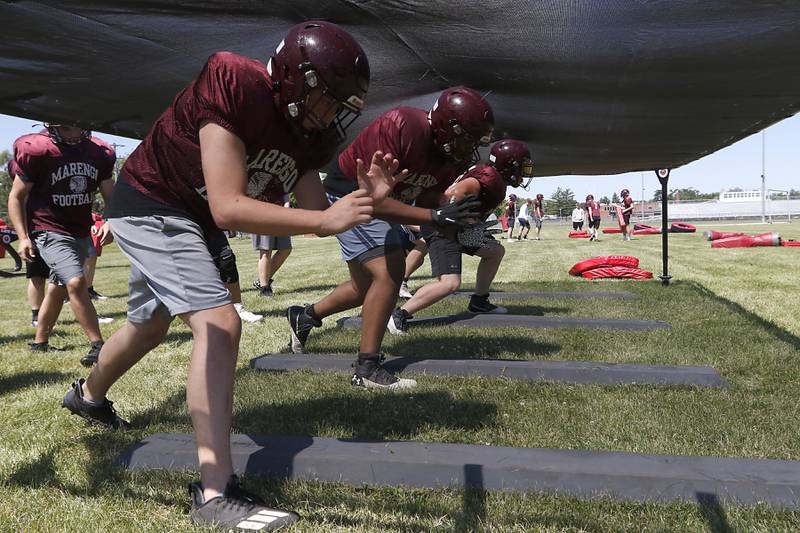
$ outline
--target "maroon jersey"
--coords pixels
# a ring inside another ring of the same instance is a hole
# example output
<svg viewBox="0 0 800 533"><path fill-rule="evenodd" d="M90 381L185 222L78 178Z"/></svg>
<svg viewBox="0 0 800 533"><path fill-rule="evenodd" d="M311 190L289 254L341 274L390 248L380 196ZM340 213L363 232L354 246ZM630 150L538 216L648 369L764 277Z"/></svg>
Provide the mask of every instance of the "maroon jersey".
<svg viewBox="0 0 800 533"><path fill-rule="evenodd" d="M534 211L534 215L537 217L541 218L543 215L543 203L541 199L535 198L533 201Z"/></svg>
<svg viewBox="0 0 800 533"><path fill-rule="evenodd" d="M430 190L443 192L466 167L462 164L458 164L444 157L433 143L433 131L428 121L427 112L421 109L406 107L399 107L388 111L376 119L356 137L352 143L339 155L338 162L343 175L351 180L356 182L356 159L362 159L367 165L377 150L392 154L399 162L399 169L409 169L408 177L394 186L392 197L407 204L412 204L423 191Z"/></svg>
<svg viewBox="0 0 800 533"><path fill-rule="evenodd" d="M462 181L471 178L475 179L479 182L480 188L478 199L480 203L480 207L481 219L485 219L505 198L506 187L506 183L499 172L495 168L485 164L480 164L472 167L456 179L454 183L445 191L445 196L449 195L457 184Z"/></svg>
<svg viewBox="0 0 800 533"><path fill-rule="evenodd" d="M586 207L590 214L591 218L600 218L600 204L593 200L586 202Z"/></svg>
<svg viewBox="0 0 800 533"><path fill-rule="evenodd" d="M15 141L13 150L15 167L12 171L26 182L33 184L26 207L28 218L27 222L29 231L52 231L77 237L89 236L91 223L91 208L100 182L111 178L116 157L113 148L105 142L95 137L86 140L75 146L61 146L54 143L45 129L39 133L22 136Z"/></svg>
<svg viewBox="0 0 800 533"><path fill-rule="evenodd" d="M198 78L181 91L167 110L160 116L147 136L129 158L121 174L125 182L155 202L184 211L208 233L217 231L209 208L200 155L199 130L204 120L216 123L239 137L246 147L248 182L247 196L279 205L306 172L320 168L332 158L338 143L334 129L306 136L287 121L273 99L272 81L265 65L258 61L227 52L219 52L209 57ZM125 216L125 206L114 205L113 216Z"/></svg>
<svg viewBox="0 0 800 533"><path fill-rule="evenodd" d="M631 214L632 210L633 209L630 209L633 203L632 197L628 196L622 202L624 214Z"/></svg>

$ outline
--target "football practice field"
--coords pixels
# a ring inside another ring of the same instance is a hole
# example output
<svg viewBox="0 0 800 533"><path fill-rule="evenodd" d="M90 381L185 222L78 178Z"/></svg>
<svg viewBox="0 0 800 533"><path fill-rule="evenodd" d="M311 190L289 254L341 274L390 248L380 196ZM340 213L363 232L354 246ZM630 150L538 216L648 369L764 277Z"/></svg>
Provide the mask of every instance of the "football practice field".
<svg viewBox="0 0 800 533"><path fill-rule="evenodd" d="M597 243L567 238L567 226L545 223L542 241L504 242L507 252L493 289L509 291L631 291L639 296L633 299L554 299L497 301L515 314L668 321L672 328L649 331L561 329L520 329L474 330L444 326L414 329L405 337L386 336L384 351L389 355L439 357L597 361L621 363L713 366L729 384L727 388L639 385L580 385L479 378L418 376L418 389L400 393L356 389L349 384L349 376L308 372L284 373L250 370L252 357L283 350L290 336L284 313L288 305L314 302L348 276L335 238L294 238L295 250L276 277L274 299L263 299L251 286L258 259L248 239L231 239L237 258L246 309L267 315L262 323L244 324L234 400L234 433L358 438L678 455L800 460L800 248L712 249L700 232L712 228L751 233L778 231L783 238L800 240L800 224L701 224L697 233L670 235L672 285L663 288L659 281L588 281L568 276L571 264L596 255L636 255L642 268L661 273L661 236L641 236L623 243L618 235L606 235ZM189 530L187 485L197 474L124 470L111 464L120 452L155 432L192 432L185 404L185 382L191 344L189 329L175 320L165 342L136 365L108 394L119 414L133 423L131 432L112 432L88 425L59 406L72 380L88 375L78 361L89 345L66 305L50 343L71 349L62 353L30 353L27 344L33 337L23 275L0 280L0 531L160 532ZM549 493L520 493L477 490L364 487L243 476L244 487L261 495L270 506L297 511L303 517L294 530L311 532L350 531L496 531L800 531L800 509L753 506L623 502L603 497L584 499ZM96 303L99 314L116 319L102 328L106 338L124 323L129 264L116 245L109 245L99 260L95 288L110 299ZM333 316L309 336L308 350L317 353L356 353L358 338L352 331L338 329ZM453 297L418 315L454 314L464 310L468 300ZM465 258L464 289L473 285L477 259ZM427 262L410 281L412 291L431 279Z"/></svg>

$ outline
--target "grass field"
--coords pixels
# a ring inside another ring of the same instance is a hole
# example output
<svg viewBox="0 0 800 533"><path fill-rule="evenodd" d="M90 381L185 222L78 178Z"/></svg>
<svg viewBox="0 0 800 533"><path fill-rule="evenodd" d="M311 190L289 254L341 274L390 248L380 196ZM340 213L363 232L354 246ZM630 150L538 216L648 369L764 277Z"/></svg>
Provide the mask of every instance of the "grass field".
<svg viewBox="0 0 800 533"><path fill-rule="evenodd" d="M626 290L638 293L638 299L588 301L560 299L506 301L510 312L525 314L652 319L669 321L673 329L645 332L546 330L457 330L441 327L418 330L408 337L386 337L385 350L389 355L607 361L634 363L713 365L730 383L730 388L577 385L517 382L503 379L422 377L413 393L393 394L352 389L344 375L263 373L246 368L251 357L281 349L289 338L283 312L288 305L315 301L347 276L335 239L296 238L294 252L275 281L276 297L264 300L249 288L257 262L248 240L234 239L247 309L268 315L262 324L244 324L234 407L234 431L240 433L352 437L591 450L800 460L800 302L798 290L800 248L712 250L699 234L671 235L671 287L662 287L659 282L587 281L569 278L567 271L574 262L596 255L627 254L639 256L642 267L660 274L660 237L645 235L625 244L612 235L597 243L566 239L566 226L544 226L545 241L511 242L495 288L510 290ZM66 307L51 343L74 348L63 354L30 354L26 344L32 337L24 277L0 278L0 531L189 531L185 486L194 474L131 473L109 465L121 450L150 434L163 431L192 431L183 398L191 335L177 320L165 341L117 384L109 394L119 412L133 422L135 430L115 434L87 426L58 406L71 380L87 374L78 362L88 343ZM623 503L603 498L588 501L550 494L350 487L333 484L271 480L249 476L243 482L275 506L297 510L303 517L296 531L800 531L800 511L767 506L707 508L692 504ZM94 286L111 299L98 303L99 313L118 319L102 329L107 337L124 322L128 264L114 244L103 251ZM358 341L351 332L337 331L333 316L309 340L310 351L354 353ZM738 225L735 230L756 233L772 230L800 241L800 223L788 225ZM422 315L460 312L467 300L445 300ZM471 285L477 261L465 259L465 286ZM427 264L411 282L412 290L429 280Z"/></svg>

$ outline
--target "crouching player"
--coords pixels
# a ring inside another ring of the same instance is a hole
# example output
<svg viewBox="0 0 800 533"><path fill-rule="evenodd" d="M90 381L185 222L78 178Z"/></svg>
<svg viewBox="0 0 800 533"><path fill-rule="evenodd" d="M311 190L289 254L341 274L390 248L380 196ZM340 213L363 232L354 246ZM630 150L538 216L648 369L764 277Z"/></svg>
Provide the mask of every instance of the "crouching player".
<svg viewBox="0 0 800 533"><path fill-rule="evenodd" d="M504 247L485 231L487 223L479 223L458 232L455 240L429 227L423 234L427 243L432 273L437 280L418 289L410 300L393 312L388 324L389 332L400 335L407 331L407 320L416 312L430 306L456 291L461 285L462 262L461 253L481 257L477 272L475 290L470 300L468 311L474 313L505 313L506 309L488 302L490 286L498 270L505 253ZM448 203L469 195L476 195L480 202L480 216L483 221L504 198L507 185L518 187L524 178L532 176L532 164L530 152L524 143L514 140L502 140L493 145L490 152L489 163L475 166L457 179L444 193L444 202Z"/></svg>

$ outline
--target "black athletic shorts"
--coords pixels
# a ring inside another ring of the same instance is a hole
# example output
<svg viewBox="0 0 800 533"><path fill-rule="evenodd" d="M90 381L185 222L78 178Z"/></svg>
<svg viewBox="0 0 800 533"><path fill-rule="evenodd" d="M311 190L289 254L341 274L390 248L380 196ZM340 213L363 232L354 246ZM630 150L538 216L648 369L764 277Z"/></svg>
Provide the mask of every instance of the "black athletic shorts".
<svg viewBox="0 0 800 533"><path fill-rule="evenodd" d="M573 230L582 230L583 226L583 222L573 222Z"/></svg>
<svg viewBox="0 0 800 533"><path fill-rule="evenodd" d="M462 254L475 255L479 248L469 247L465 247L453 240L437 235L433 235L425 238L428 248L428 252L431 266L432 276L437 277L447 274L461 274L462 270Z"/></svg>
<svg viewBox="0 0 800 533"><path fill-rule="evenodd" d="M600 227L600 221L601 221L600 217L596 217L598 218L592 218L589 220L588 227L591 228L595 228L599 229Z"/></svg>
<svg viewBox="0 0 800 533"><path fill-rule="evenodd" d="M627 213L623 215L624 223L626 226L630 224L631 214L632 213Z"/></svg>
<svg viewBox="0 0 800 533"><path fill-rule="evenodd" d="M36 277L47 279L50 274L50 270L47 264L45 263L40 254L37 254L32 262L25 261L26 269L26 278L28 279Z"/></svg>

